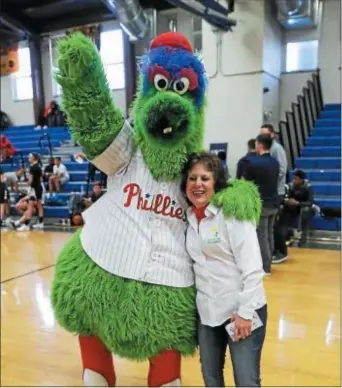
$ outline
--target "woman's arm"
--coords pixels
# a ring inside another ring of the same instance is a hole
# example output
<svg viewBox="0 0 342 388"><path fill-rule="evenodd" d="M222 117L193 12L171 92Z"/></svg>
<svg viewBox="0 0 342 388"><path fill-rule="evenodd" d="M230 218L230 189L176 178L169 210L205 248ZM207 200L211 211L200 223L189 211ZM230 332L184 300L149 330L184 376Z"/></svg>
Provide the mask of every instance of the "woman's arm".
<svg viewBox="0 0 342 388"><path fill-rule="evenodd" d="M257 304L260 293L258 291L263 291L263 279L264 275L263 266L259 244L257 236L255 223L248 221L239 221L235 219L231 219L226 221L229 239L236 263L241 272L241 279L242 287L238 299L238 309L237 313L242 319L251 320L255 310L258 306Z"/></svg>

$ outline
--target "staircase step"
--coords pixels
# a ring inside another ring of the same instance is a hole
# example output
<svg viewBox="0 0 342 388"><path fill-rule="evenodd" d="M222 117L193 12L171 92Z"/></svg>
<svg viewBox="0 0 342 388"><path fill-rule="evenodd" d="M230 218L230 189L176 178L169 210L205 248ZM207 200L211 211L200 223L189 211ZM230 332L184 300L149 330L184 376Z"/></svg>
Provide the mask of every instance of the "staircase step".
<svg viewBox="0 0 342 388"><path fill-rule="evenodd" d="M341 157L319 157L321 158L314 157L316 158L308 157L301 157L296 159L296 168L304 169L341 169Z"/></svg>
<svg viewBox="0 0 342 388"><path fill-rule="evenodd" d="M317 119L315 125L317 127L323 127L325 126L330 127L334 127L341 128L341 119Z"/></svg>
<svg viewBox="0 0 342 388"><path fill-rule="evenodd" d="M314 201L316 205L320 207L321 209L328 208L337 208L341 209L341 198L337 197L315 197Z"/></svg>
<svg viewBox="0 0 342 388"><path fill-rule="evenodd" d="M312 187L314 195L318 197L323 195L327 196L331 195L336 196L341 195L341 183L339 182L311 182Z"/></svg>
<svg viewBox="0 0 342 388"><path fill-rule="evenodd" d="M307 141L307 146L335 146L339 144L341 144L341 136L318 136L312 135L314 136L309 137Z"/></svg>
<svg viewBox="0 0 342 388"><path fill-rule="evenodd" d="M341 130L340 128L326 127L315 127L317 128L313 129L311 136L321 136L325 137L332 136L341 136Z"/></svg>
<svg viewBox="0 0 342 388"><path fill-rule="evenodd" d="M305 146L302 151L302 156L305 157L340 157L341 155L341 147L340 145L338 146Z"/></svg>
<svg viewBox="0 0 342 388"><path fill-rule="evenodd" d="M319 118L322 119L328 118L331 119L339 119L341 116L341 111L337 110L325 110L327 111L322 111Z"/></svg>
<svg viewBox="0 0 342 388"><path fill-rule="evenodd" d="M337 110L341 111L341 103L329 103L331 104L327 104L324 106L324 110Z"/></svg>

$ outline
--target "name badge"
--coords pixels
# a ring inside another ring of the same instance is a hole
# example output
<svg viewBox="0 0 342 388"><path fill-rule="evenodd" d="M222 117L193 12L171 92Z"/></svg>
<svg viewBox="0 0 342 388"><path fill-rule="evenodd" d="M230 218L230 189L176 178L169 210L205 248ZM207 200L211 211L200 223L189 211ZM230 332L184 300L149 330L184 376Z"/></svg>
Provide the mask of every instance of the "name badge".
<svg viewBox="0 0 342 388"><path fill-rule="evenodd" d="M219 233L218 228L216 226L212 226L214 227L211 227L211 232L213 233L211 237L209 237L206 241L207 244L211 244L220 243L221 241L221 237Z"/></svg>

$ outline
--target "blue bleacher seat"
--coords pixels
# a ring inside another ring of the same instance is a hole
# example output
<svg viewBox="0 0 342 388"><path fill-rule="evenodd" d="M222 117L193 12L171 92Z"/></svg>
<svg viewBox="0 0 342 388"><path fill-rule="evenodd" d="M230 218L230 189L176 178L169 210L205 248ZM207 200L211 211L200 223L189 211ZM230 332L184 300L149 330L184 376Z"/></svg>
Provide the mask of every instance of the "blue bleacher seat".
<svg viewBox="0 0 342 388"><path fill-rule="evenodd" d="M314 146L316 147L311 146L307 146L303 148L302 152L302 156L305 157L305 156L310 157L329 157L333 156L340 157L341 155L341 146Z"/></svg>
<svg viewBox="0 0 342 388"><path fill-rule="evenodd" d="M313 129L312 134L312 136L317 136L321 137L330 136L335 136L340 137L341 135L341 130L340 128L326 127L320 127L322 128L317 128Z"/></svg>
<svg viewBox="0 0 342 388"><path fill-rule="evenodd" d="M341 157L319 157L321 158L314 157L316 158L310 157L301 157L296 159L296 168L303 169L303 170L312 169L341 169Z"/></svg>
<svg viewBox="0 0 342 388"><path fill-rule="evenodd" d="M341 182L312 182L312 187L314 194L314 195L321 196L340 196L341 194Z"/></svg>
<svg viewBox="0 0 342 388"><path fill-rule="evenodd" d="M313 136L308 139L307 145L312 147L317 146L336 146L336 144L341 144L341 136Z"/></svg>
<svg viewBox="0 0 342 388"><path fill-rule="evenodd" d="M316 127L331 127L340 128L341 123L341 119L339 118L322 118L324 119L320 119L316 120L316 124L315 122Z"/></svg>

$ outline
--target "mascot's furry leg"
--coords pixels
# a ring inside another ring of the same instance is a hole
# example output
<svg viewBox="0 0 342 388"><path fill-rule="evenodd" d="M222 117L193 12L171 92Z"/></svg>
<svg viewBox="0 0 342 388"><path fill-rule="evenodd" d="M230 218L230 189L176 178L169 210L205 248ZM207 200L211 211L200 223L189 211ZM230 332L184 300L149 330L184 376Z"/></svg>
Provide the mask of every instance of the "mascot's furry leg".
<svg viewBox="0 0 342 388"><path fill-rule="evenodd" d="M116 379L113 361L111 352L107 348L96 336L79 336L79 340L81 351L83 367L83 381L86 386L115 386ZM150 366L148 380L148 387L173 386L180 386L181 356L178 351L170 350L165 350L158 355L150 359Z"/></svg>
<svg viewBox="0 0 342 388"><path fill-rule="evenodd" d="M113 361L111 352L107 348L96 336L90 336L88 337L80 335L79 338L83 368L83 379L85 386L115 386L116 383L116 379Z"/></svg>

